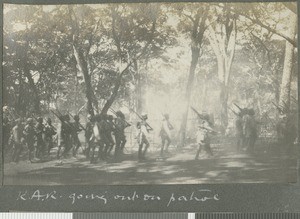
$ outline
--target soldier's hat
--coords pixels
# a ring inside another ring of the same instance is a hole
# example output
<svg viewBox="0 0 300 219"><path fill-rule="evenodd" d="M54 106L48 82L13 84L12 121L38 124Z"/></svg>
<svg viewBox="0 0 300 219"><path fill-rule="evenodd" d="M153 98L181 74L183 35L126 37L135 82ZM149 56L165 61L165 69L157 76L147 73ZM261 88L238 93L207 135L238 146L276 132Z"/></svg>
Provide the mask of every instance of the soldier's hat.
<svg viewBox="0 0 300 219"><path fill-rule="evenodd" d="M92 119L92 115L90 114L88 114L87 117L90 121Z"/></svg>
<svg viewBox="0 0 300 219"><path fill-rule="evenodd" d="M142 119L147 119L148 117L147 113L142 113L141 115Z"/></svg>
<svg viewBox="0 0 300 219"><path fill-rule="evenodd" d="M37 120L37 121L41 123L42 121L43 123L43 118L42 117L38 117Z"/></svg>

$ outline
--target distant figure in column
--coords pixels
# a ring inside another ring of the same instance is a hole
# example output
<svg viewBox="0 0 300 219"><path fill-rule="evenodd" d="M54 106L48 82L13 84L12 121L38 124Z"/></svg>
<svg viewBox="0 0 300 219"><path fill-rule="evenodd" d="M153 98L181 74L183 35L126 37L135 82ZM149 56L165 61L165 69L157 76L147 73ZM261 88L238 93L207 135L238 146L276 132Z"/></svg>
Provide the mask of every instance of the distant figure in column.
<svg viewBox="0 0 300 219"><path fill-rule="evenodd" d="M163 156L164 154L164 152L168 152L168 149L171 142L171 130L175 129L169 121L169 115L164 113L162 123L161 125L161 129L159 134L161 138L162 143L161 148L160 156Z"/></svg>
<svg viewBox="0 0 300 219"><path fill-rule="evenodd" d="M50 117L49 119L48 117L47 122L45 126L45 140L47 151L48 152L47 155L50 156L50 152L53 147L53 136L57 134L55 127L52 125L52 121Z"/></svg>
<svg viewBox="0 0 300 219"><path fill-rule="evenodd" d="M116 114L117 118L115 120L115 124L116 128L115 135L116 142L115 151L115 158L117 158L121 155L119 154L124 154L124 150L126 142L125 129L131 125L125 121L125 116L121 111L117 111Z"/></svg>
<svg viewBox="0 0 300 219"><path fill-rule="evenodd" d="M22 124L21 119L16 119L15 121L15 125L12 130L12 134L11 138L13 146L13 148L12 161L17 162L15 163L19 162L19 159L23 149L23 145L22 144L24 143L23 132L23 128Z"/></svg>
<svg viewBox="0 0 300 219"><path fill-rule="evenodd" d="M237 151L240 152L244 146L244 142L243 125L243 117L241 112L237 113L236 116L235 126L236 134L236 141Z"/></svg>
<svg viewBox="0 0 300 219"><path fill-rule="evenodd" d="M39 117L37 120L38 123L36 124L35 129L37 144L36 157L40 159L43 157L45 150L45 144L44 139L45 127L43 123L43 118Z"/></svg>
<svg viewBox="0 0 300 219"><path fill-rule="evenodd" d="M9 141L10 137L11 129L11 125L9 119L5 116L4 115L3 122L3 142L4 154L5 154L9 151L10 147Z"/></svg>
<svg viewBox="0 0 300 219"><path fill-rule="evenodd" d="M201 152L203 148L209 156L213 156L213 154L212 150L210 146L210 138L209 134L212 133L217 133L210 127L209 120L209 116L204 114L203 119L198 126L198 130L196 134L196 138L198 145L198 149L196 153L195 159L196 161L199 157L200 152Z"/></svg>
<svg viewBox="0 0 300 219"><path fill-rule="evenodd" d="M138 136L137 136L139 147L138 153L138 157L139 161L145 160L146 159L145 157L147 150L148 149L150 145L148 139L149 132L153 130L148 124L146 121L148 118L147 114L142 114L141 117L142 118L140 122L137 124L138 132ZM145 148L144 146L145 144ZM144 147L144 151L143 149Z"/></svg>
<svg viewBox="0 0 300 219"><path fill-rule="evenodd" d="M79 115L75 115L74 118L74 122L72 124L72 142L74 145L73 152L73 156L76 156L77 154L77 150L78 152L79 147L81 147L81 143L79 139L78 135L82 130L81 125L79 119L80 121L80 119Z"/></svg>
<svg viewBox="0 0 300 219"><path fill-rule="evenodd" d="M86 124L85 136L85 140L87 145L86 154L87 159L91 158L90 157L90 151L92 147L93 141L93 137L92 139L93 134L94 120L95 119L91 117L93 116L89 114L87 117L88 120Z"/></svg>
<svg viewBox="0 0 300 219"><path fill-rule="evenodd" d="M243 118L244 122L243 133L244 131L245 142L246 150L251 153L255 152L254 151L254 147L257 137L257 126L254 115L255 115L255 111L252 109L248 109L247 113L246 114Z"/></svg>
<svg viewBox="0 0 300 219"><path fill-rule="evenodd" d="M36 136L33 120L32 118L28 118L27 121L27 123L23 131L24 138L26 146L27 146L28 150L29 161L32 162L33 162L34 157L34 153L35 145L34 146L35 140L35 134Z"/></svg>

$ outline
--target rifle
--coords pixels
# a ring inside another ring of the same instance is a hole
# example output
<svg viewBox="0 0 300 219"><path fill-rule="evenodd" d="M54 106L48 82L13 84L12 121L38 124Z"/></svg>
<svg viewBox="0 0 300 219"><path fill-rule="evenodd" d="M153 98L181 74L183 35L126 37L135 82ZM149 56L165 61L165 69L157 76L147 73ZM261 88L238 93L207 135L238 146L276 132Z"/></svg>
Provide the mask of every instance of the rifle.
<svg viewBox="0 0 300 219"><path fill-rule="evenodd" d="M293 96L291 96L291 99L294 100L295 103L298 104L298 100Z"/></svg>
<svg viewBox="0 0 300 219"><path fill-rule="evenodd" d="M126 120L121 118L123 122L124 121L126 123L127 127L131 126L131 124L126 121ZM117 116L116 111L114 109L110 108L110 109L113 113L116 117Z"/></svg>
<svg viewBox="0 0 300 219"><path fill-rule="evenodd" d="M171 130L175 129L174 128L174 126L168 121L170 120L167 120L168 128ZM165 115L162 113L161 113L164 118L165 118Z"/></svg>
<svg viewBox="0 0 300 219"><path fill-rule="evenodd" d="M233 115L239 116L239 114L234 111L234 110L229 107L227 108L230 109L231 112L235 114Z"/></svg>
<svg viewBox="0 0 300 219"><path fill-rule="evenodd" d="M247 114L247 110L246 112L247 108L242 108L235 103L234 104L240 111L242 115Z"/></svg>
<svg viewBox="0 0 300 219"><path fill-rule="evenodd" d="M277 105L272 101L272 103L281 114L285 113L284 112L284 111L281 107Z"/></svg>
<svg viewBox="0 0 300 219"><path fill-rule="evenodd" d="M79 121L80 128L81 127L85 132L86 130L82 125ZM68 113L74 121L75 121L74 117L71 115L72 114L68 112Z"/></svg>
<svg viewBox="0 0 300 219"><path fill-rule="evenodd" d="M136 112L132 109L130 107L126 106L126 107L138 116L138 119L139 117L142 121L144 119ZM155 130L148 124L145 120L146 125L152 130Z"/></svg>
<svg viewBox="0 0 300 219"><path fill-rule="evenodd" d="M80 115L81 112L84 107L85 107L86 103L86 101L83 105L78 111L77 115Z"/></svg>
<svg viewBox="0 0 300 219"><path fill-rule="evenodd" d="M62 116L64 116L57 110L60 115L59 115L52 110L50 110L62 123L66 123L70 128L72 128L72 124L69 123L69 122L62 120Z"/></svg>
<svg viewBox="0 0 300 219"><path fill-rule="evenodd" d="M191 107L191 108L201 120L205 120L206 121L211 125L212 125L211 122L211 120L210 122L208 118L207 120L204 116L205 115L200 114L195 108Z"/></svg>

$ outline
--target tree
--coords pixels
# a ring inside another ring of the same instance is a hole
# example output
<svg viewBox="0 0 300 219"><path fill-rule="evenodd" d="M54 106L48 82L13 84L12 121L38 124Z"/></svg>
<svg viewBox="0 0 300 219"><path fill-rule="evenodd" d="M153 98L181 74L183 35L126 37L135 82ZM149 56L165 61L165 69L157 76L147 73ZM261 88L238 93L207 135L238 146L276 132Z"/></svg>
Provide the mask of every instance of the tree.
<svg viewBox="0 0 300 219"><path fill-rule="evenodd" d="M188 34L190 38L191 42L190 46L192 55L191 56L191 61L186 89L185 94L186 103L185 104L185 110L183 114L180 129L180 145L183 146L185 141L186 135L187 120L190 104L191 95L193 86L193 82L195 77L195 72L198 62L200 55L200 51L201 49L205 31L207 27L206 22L208 14L209 5L204 3L198 6L200 7L194 7L193 3L190 4L187 4L183 7L179 6L179 7L175 9L180 16L181 22L179 23L180 27L184 34Z"/></svg>
<svg viewBox="0 0 300 219"><path fill-rule="evenodd" d="M232 12L232 7L229 3L225 3L223 10L219 15L215 15L218 17L217 21L209 21L212 22L209 26L209 34L207 35L211 45L217 58L218 68L218 76L220 83L221 88L220 95L221 111L220 115L221 119L221 124L225 131L228 124L228 114L227 110L228 94L229 93L228 89L230 78L231 72L231 68L235 52L235 49L237 33L236 16ZM216 8L217 11L221 9Z"/></svg>
<svg viewBox="0 0 300 219"><path fill-rule="evenodd" d="M280 106L284 107L286 112L289 112L290 104L291 83L292 78L294 54L295 46L290 41L286 40L285 52L284 63L282 78L280 89L279 106ZM290 18L290 25L289 38L294 39L296 35L297 25L297 16L296 14L292 14Z"/></svg>

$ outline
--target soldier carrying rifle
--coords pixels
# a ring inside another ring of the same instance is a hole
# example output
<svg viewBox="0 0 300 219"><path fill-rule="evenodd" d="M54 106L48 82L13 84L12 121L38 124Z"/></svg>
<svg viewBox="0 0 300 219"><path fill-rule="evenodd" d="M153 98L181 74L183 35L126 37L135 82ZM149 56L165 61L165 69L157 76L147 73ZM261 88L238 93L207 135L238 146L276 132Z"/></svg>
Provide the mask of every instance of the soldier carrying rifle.
<svg viewBox="0 0 300 219"><path fill-rule="evenodd" d="M210 134L214 134L218 133L211 128L211 127L209 115L204 113L202 115L193 108L191 109L197 114L199 121L198 119L199 124L198 125L198 129L196 133L196 138L198 146L198 149L196 153L195 160L198 160L200 152L201 152L203 148L209 156L213 156L213 154L212 150L210 146Z"/></svg>

